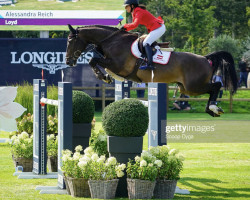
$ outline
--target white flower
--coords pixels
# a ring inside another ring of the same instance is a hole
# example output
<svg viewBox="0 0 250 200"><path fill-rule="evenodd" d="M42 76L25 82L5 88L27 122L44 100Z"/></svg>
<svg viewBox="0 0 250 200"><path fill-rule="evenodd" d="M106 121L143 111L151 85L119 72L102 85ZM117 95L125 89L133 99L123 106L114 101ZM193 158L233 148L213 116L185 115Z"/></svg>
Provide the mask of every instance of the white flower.
<svg viewBox="0 0 250 200"><path fill-rule="evenodd" d="M20 134L17 136L18 140L22 140L23 138L24 137Z"/></svg>
<svg viewBox="0 0 250 200"><path fill-rule="evenodd" d="M83 149L81 145L79 145L75 147L75 151L77 152L81 152Z"/></svg>
<svg viewBox="0 0 250 200"><path fill-rule="evenodd" d="M169 155L173 155L178 154L179 151L175 149L172 149L169 151Z"/></svg>
<svg viewBox="0 0 250 200"><path fill-rule="evenodd" d="M126 167L126 165L124 164L120 164L118 167L122 170L124 170Z"/></svg>
<svg viewBox="0 0 250 200"><path fill-rule="evenodd" d="M159 167L161 167L163 163L162 162L161 160L157 160L153 163L155 164Z"/></svg>
<svg viewBox="0 0 250 200"><path fill-rule="evenodd" d="M117 161L115 157L109 157L107 161L108 164L111 165L116 165Z"/></svg>
<svg viewBox="0 0 250 200"><path fill-rule="evenodd" d="M99 135L98 138L99 141L106 141L106 136L104 135Z"/></svg>
<svg viewBox="0 0 250 200"><path fill-rule="evenodd" d="M150 153L151 153L156 156L157 155L160 153L160 149L157 147L152 147L152 145L149 149Z"/></svg>
<svg viewBox="0 0 250 200"><path fill-rule="evenodd" d="M124 172L122 171L117 171L116 173L117 177L123 177L124 176Z"/></svg>
<svg viewBox="0 0 250 200"><path fill-rule="evenodd" d="M81 156L80 152L75 152L73 156L73 160L78 160L82 157Z"/></svg>
<svg viewBox="0 0 250 200"><path fill-rule="evenodd" d="M99 163L104 163L105 161L105 156L101 156L97 161Z"/></svg>
<svg viewBox="0 0 250 200"><path fill-rule="evenodd" d="M142 167L147 166L147 162L144 160L143 159L140 163L140 167Z"/></svg>
<svg viewBox="0 0 250 200"><path fill-rule="evenodd" d="M99 157L95 152L91 157L91 158L93 161L97 161L99 158Z"/></svg>
<svg viewBox="0 0 250 200"><path fill-rule="evenodd" d="M70 160L71 157L68 155L66 154L62 156L62 161L65 162L69 160Z"/></svg>
<svg viewBox="0 0 250 200"><path fill-rule="evenodd" d="M149 167L153 167L153 164L151 163L148 164Z"/></svg>
<svg viewBox="0 0 250 200"><path fill-rule="evenodd" d="M85 155L83 157L79 159L80 163L82 161L88 162L87 163L91 161L91 158Z"/></svg>
<svg viewBox="0 0 250 200"><path fill-rule="evenodd" d="M94 152L92 148L93 147L87 147L84 151L85 154L90 154L91 156Z"/></svg>
<svg viewBox="0 0 250 200"><path fill-rule="evenodd" d="M16 96L17 92L17 87L0 87L0 130L6 131L8 132L15 131L17 130L17 126L16 121L15 119L22 115L23 112L27 110L22 106L19 104L15 102L13 102Z"/></svg>
<svg viewBox="0 0 250 200"><path fill-rule="evenodd" d="M67 149L65 150L64 151L63 149L62 154L65 155L71 156L72 155L72 151L71 151Z"/></svg>
<svg viewBox="0 0 250 200"><path fill-rule="evenodd" d="M89 163L85 161L80 161L78 164L78 166L81 168L83 168Z"/></svg>
<svg viewBox="0 0 250 200"><path fill-rule="evenodd" d="M28 133L24 131L24 132L21 133L22 140L23 139L29 138L29 134Z"/></svg>
<svg viewBox="0 0 250 200"><path fill-rule="evenodd" d="M142 159L138 156L136 156L135 159L136 162L140 162L140 159Z"/></svg>
<svg viewBox="0 0 250 200"><path fill-rule="evenodd" d="M55 135L53 134L51 134L50 137L51 140L54 140L55 139Z"/></svg>

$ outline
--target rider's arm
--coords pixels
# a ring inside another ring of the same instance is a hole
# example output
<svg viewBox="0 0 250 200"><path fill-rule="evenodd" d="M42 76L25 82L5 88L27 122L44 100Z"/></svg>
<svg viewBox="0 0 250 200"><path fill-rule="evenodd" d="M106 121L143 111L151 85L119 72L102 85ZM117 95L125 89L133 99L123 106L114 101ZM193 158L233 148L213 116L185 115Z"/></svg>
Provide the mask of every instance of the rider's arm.
<svg viewBox="0 0 250 200"><path fill-rule="evenodd" d="M141 15L139 12L137 12L134 17L133 20L133 22L128 24L124 24L124 28L128 31L132 30L136 28L137 28L140 23Z"/></svg>

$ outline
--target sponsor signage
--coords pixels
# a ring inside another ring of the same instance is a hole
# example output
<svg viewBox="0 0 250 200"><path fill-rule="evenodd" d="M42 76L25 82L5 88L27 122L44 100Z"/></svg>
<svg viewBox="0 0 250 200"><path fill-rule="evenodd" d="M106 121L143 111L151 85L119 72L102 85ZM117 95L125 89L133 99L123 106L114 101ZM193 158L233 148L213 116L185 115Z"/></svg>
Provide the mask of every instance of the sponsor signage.
<svg viewBox="0 0 250 200"><path fill-rule="evenodd" d="M64 81L72 82L73 86L86 87L92 87L101 86L104 82L96 78L89 64L90 59L96 54L91 51L86 53L82 53L78 60L76 67L69 67L65 62L67 39L53 39L49 38L37 39L0 39L0 50L1 54L0 71L0 86L3 86L26 82L33 83L33 79L42 79L41 73L43 68L44 74L44 78L48 80L48 84L52 84L57 85L62 79L62 70L64 75ZM85 91L92 96L99 96L99 91L91 90ZM115 92L107 92L108 96L113 96Z"/></svg>
<svg viewBox="0 0 250 200"><path fill-rule="evenodd" d="M91 10L0 10L0 25L58 25L65 25L69 24L74 25L93 25L97 24L104 25L110 25L115 26L119 24L119 22L123 20L122 13L125 11L113 11Z"/></svg>

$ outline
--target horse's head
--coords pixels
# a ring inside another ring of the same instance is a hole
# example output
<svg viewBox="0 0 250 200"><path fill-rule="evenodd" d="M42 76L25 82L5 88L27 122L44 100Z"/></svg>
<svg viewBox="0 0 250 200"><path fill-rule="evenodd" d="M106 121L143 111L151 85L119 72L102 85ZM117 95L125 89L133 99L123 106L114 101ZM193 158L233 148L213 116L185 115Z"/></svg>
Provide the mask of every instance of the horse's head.
<svg viewBox="0 0 250 200"><path fill-rule="evenodd" d="M74 29L71 25L68 25L70 32L69 36L68 37L67 45L66 56L66 64L70 66L75 66L77 62L77 60L80 56L83 51L84 51L88 44L82 40L78 34L79 34L79 30L78 29Z"/></svg>

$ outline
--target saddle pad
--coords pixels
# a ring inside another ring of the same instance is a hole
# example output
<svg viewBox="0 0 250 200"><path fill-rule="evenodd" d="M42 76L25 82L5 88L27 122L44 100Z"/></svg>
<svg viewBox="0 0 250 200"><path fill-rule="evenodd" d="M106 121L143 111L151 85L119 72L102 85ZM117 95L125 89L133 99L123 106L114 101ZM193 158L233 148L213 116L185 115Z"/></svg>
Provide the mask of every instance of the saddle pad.
<svg viewBox="0 0 250 200"><path fill-rule="evenodd" d="M169 52L162 50L157 49L157 51L153 57L153 62L156 63L164 65L167 64L170 58L171 52ZM139 39L135 40L131 46L131 51L133 55L137 58L146 59L142 57L142 53L139 51L138 44L138 40Z"/></svg>

